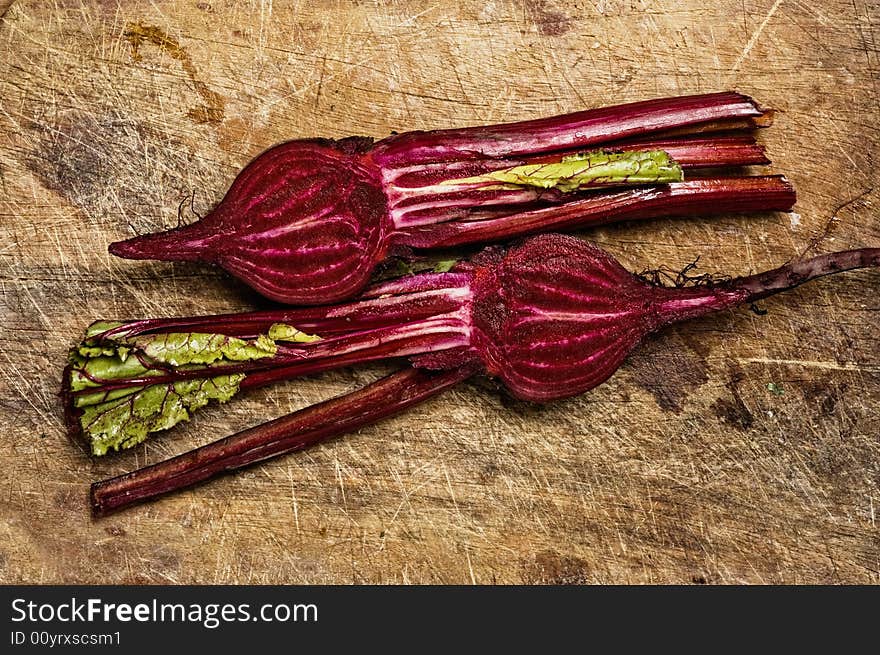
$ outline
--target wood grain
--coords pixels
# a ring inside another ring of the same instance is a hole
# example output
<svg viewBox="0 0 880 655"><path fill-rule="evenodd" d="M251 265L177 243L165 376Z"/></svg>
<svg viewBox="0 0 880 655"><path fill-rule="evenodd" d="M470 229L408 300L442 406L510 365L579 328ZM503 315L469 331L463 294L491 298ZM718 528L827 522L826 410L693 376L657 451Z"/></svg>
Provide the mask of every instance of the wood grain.
<svg viewBox="0 0 880 655"><path fill-rule="evenodd" d="M775 126L761 134L778 171L790 176L801 194L795 214L660 221L599 229L586 234L637 271L662 264L679 268L700 254L701 270L739 274L774 266L805 252L878 244L879 6L871 0L800 2L794 0L441 2L14 2L0 18L0 454L0 582L214 583L825 582L880 582L880 328L877 272L842 275L763 303L765 317L740 309L671 329L641 348L611 381L582 398L541 407L512 402L489 382L467 384L407 414L328 444L103 520L90 520L86 500L88 482L134 468L365 383L388 369L365 366L250 393L128 453L93 461L63 435L56 393L64 353L91 319L231 311L260 306L251 293L210 267L116 261L105 252L110 240L175 224L180 200L194 191L196 212L215 204L241 165L274 142L296 137L370 134L521 119L648 97L736 88L780 110Z"/></svg>

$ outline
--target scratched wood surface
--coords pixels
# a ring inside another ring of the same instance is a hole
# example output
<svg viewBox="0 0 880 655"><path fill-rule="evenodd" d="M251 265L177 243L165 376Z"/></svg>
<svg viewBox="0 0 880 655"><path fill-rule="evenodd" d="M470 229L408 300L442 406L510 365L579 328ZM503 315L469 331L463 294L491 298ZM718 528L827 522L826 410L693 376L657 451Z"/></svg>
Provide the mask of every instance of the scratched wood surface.
<svg viewBox="0 0 880 655"><path fill-rule="evenodd" d="M880 4L872 0L798 2L793 0L436 2L84 2L0 2L0 457L0 582L578 583L876 582L880 580L880 382L878 273L840 275L765 303L764 317L741 309L676 327L644 345L609 382L581 398L540 407L513 402L489 383L468 383L402 416L325 445L102 520L90 520L85 499L89 482L151 462L366 383L391 367L364 366L256 391L217 408L131 452L93 461L64 437L55 393L66 350L90 320L244 310L260 304L248 290L209 267L117 261L105 252L109 241L176 223L180 201L195 190L194 210L201 213L218 200L240 167L272 143L296 137L365 134L521 119L648 97L737 88L780 110L775 126L761 134L778 171L789 175L800 192L796 213L662 221L605 228L586 233L632 268L681 267L699 255L701 270L739 274L775 266L803 252L877 245Z"/></svg>

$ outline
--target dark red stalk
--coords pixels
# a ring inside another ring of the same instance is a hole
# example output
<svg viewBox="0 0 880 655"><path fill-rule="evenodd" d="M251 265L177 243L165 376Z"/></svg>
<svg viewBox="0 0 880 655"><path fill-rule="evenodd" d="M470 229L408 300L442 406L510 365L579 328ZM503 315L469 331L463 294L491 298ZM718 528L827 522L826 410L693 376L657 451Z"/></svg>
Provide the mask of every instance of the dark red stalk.
<svg viewBox="0 0 880 655"><path fill-rule="evenodd" d="M185 380L212 378L224 374L245 373L245 377L239 385L242 390L256 388L275 382L336 369L353 364L463 347L469 344L469 328L458 315L441 315L397 326L362 330L313 343L292 345L280 344L276 356L256 361L188 369L174 368L164 375L133 377L116 381L94 380L101 386L68 393L69 398L87 396L99 391L103 393L147 385L168 384Z"/></svg>
<svg viewBox="0 0 880 655"><path fill-rule="evenodd" d="M731 283L748 293L744 302L754 302L793 288L820 277L846 271L864 268L880 267L880 248L864 248L854 250L837 252L818 256L806 260L794 261L772 270L742 278Z"/></svg>
<svg viewBox="0 0 880 655"><path fill-rule="evenodd" d="M643 139L609 144L606 149L616 151L635 151L662 150L666 152L685 169L737 167L756 165L765 165L770 163L764 147L756 142L752 134L728 134L720 136L695 136ZM528 159L526 163L540 163L558 161L560 155L541 155Z"/></svg>
<svg viewBox="0 0 880 655"><path fill-rule="evenodd" d="M684 169L688 170L765 165L770 163L764 147L757 142L751 133L735 133L644 138L608 143L602 147L609 152L664 150ZM478 175L505 168L530 164L558 162L577 151L565 151L538 154L517 158L467 160L459 162L439 163L401 168L387 178L395 187L404 188L425 186L436 180L440 171L452 178L454 174L464 176Z"/></svg>
<svg viewBox="0 0 880 655"><path fill-rule="evenodd" d="M442 169L445 175L482 175L514 166L557 163L572 153L552 153L516 160L489 160L459 162L461 169L455 163L416 167L415 171L406 170L399 176L386 176L387 192L391 205L391 214L396 232L388 237L391 243L409 243L409 235L414 230L443 232L447 223L456 224L478 220L479 212L487 210L507 214L528 209L532 205L544 206L551 215L565 211L584 197L613 195L618 189L595 189L588 193L565 193L555 189L531 188L496 189L490 193L479 187L460 188L430 184ZM728 135L724 137L677 138L658 140L641 140L609 147L613 152L664 150L684 169L737 167L769 163L764 150L750 135ZM670 205L667 210L673 214L687 209ZM635 190L663 188L667 185L643 186ZM775 210L779 207L758 205L758 209ZM782 208L791 209L792 200Z"/></svg>
<svg viewBox="0 0 880 655"><path fill-rule="evenodd" d="M468 274L447 272L443 273L422 273L416 277L406 277L372 285L363 291L356 301L334 305L276 309L263 311L178 318L143 319L135 321L125 321L120 327L106 330L103 337L132 336L165 332L194 332L215 333L246 338L253 338L268 331L270 326L277 323L294 325L303 331L315 333L323 336L362 330L392 326L457 310L461 305L445 291L467 286Z"/></svg>
<svg viewBox="0 0 880 655"><path fill-rule="evenodd" d="M717 134L721 133L742 131L749 132L770 127L775 119L775 112L771 109L762 109L762 115L743 118L729 118L697 124L662 130L652 134L651 138L666 138ZM615 142L615 144L628 142L632 139L624 139Z"/></svg>
<svg viewBox="0 0 880 655"><path fill-rule="evenodd" d="M389 167L441 161L453 161L473 158L474 153L484 157L509 157L518 155L561 150L582 149L635 136L726 120L758 118L763 113L749 97L733 92L720 93L651 100L514 123L427 132L412 132L387 139L377 145L374 157L384 167Z"/></svg>
<svg viewBox="0 0 880 655"><path fill-rule="evenodd" d="M593 225L602 206L599 202L581 225L571 217L582 210L576 203L610 194L612 205L619 200L621 191L545 188L526 183L500 185L482 181L453 182L534 162L556 163L587 148L606 147L619 152L664 147L688 170L768 163L763 150L748 134L709 135L712 130L753 126L765 115L750 98L732 92L649 101L518 123L484 127L400 134L374 144L370 138L356 137L335 141L317 139L288 142L264 152L241 172L220 204L212 212L192 225L111 244L110 252L125 258L215 262L269 298L292 304L324 304L349 298L366 285L376 265L390 253L442 242L453 232L456 244L501 240L533 230L521 228L512 215L523 214L527 223L539 209L546 227ZM600 223L635 217L689 213L697 206L703 212L791 209L795 193L757 192L740 204L734 196L723 203L688 201L685 194L699 190L685 185L676 192L646 199L636 193L627 201L628 211L608 214ZM594 184L629 184L630 174ZM637 181L663 190L652 177ZM470 223L483 219L490 225L474 230Z"/></svg>
<svg viewBox="0 0 880 655"><path fill-rule="evenodd" d="M226 472L236 470L267 459L303 449L333 437L347 433L403 411L453 386L473 374L473 370L464 367L450 371L432 372L408 368L376 381L357 391L307 407L291 414L249 429L154 465L91 485L90 497L93 514L103 515L130 505L199 483Z"/></svg>
<svg viewBox="0 0 880 655"><path fill-rule="evenodd" d="M564 204L475 221L456 221L428 227L414 226L398 237L400 242L413 248L447 248L466 244L485 243L541 232L590 227L616 222L660 217L775 210L788 211L796 200L795 190L784 176L752 176L693 180L656 187L647 187L590 195Z"/></svg>

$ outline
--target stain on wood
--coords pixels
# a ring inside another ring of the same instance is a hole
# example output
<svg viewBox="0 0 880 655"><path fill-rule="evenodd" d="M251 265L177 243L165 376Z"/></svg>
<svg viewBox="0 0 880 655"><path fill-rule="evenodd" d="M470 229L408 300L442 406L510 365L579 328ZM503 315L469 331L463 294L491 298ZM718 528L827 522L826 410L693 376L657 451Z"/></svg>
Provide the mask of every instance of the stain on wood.
<svg viewBox="0 0 880 655"><path fill-rule="evenodd" d="M204 100L205 104L192 107L186 113L196 124L208 123L218 123L223 120L225 101L221 95L209 89L206 83L198 78L196 69L188 53L177 41L166 34L157 26L133 22L127 24L123 33L124 37L131 45L131 56L134 61L139 62L144 60L140 50L143 43L150 43L158 47L163 53L180 62L195 89L196 93ZM204 10L211 6L201 3L197 7Z"/></svg>
<svg viewBox="0 0 880 655"><path fill-rule="evenodd" d="M202 265L120 261L106 254L108 242L190 219L182 201L202 214L221 198L239 168L271 144L298 137L368 135L523 119L644 98L736 88L779 110L773 127L760 133L778 172L789 175L800 192L796 213L650 221L584 232L633 270L680 269L700 256L700 272L742 274L781 264L803 252L878 245L879 14L876 2L757 0L715 2L522 0L390 3L104 2L0 2L0 451L5 471L0 490L0 578L3 582L212 583L478 582L583 583L880 582L880 377L877 272L850 273L761 303L765 316L741 308L675 327L643 346L607 384L577 399L541 406L512 401L491 382L471 382L378 426L99 521L88 517L86 495L89 482L138 467L358 386L392 369L389 365L363 366L254 391L121 455L92 460L65 437L56 393L65 352L91 320L247 310L267 305L220 271Z"/></svg>

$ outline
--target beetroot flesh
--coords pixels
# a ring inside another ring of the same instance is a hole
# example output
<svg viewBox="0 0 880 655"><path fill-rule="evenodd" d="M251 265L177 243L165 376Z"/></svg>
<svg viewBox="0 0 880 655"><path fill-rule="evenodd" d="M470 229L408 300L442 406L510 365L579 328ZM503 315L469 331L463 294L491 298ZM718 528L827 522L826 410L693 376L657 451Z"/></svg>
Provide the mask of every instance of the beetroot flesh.
<svg viewBox="0 0 880 655"><path fill-rule="evenodd" d="M351 296L366 285L376 263L386 255L386 235L392 229L377 169L359 160L358 151L370 140L306 140L282 144L265 152L242 171L219 206L194 224L111 244L110 253L126 258L212 262L243 280L264 296L297 304L301 302L327 302Z"/></svg>
<svg viewBox="0 0 880 655"><path fill-rule="evenodd" d="M375 143L367 137L300 140L281 144L260 155L239 174L224 198L208 215L191 225L113 243L109 252L124 258L215 263L269 298L292 305L326 304L350 298L366 285L376 266L392 252L494 241L552 229L568 229L623 220L688 214L791 209L796 198L790 184L782 177L710 178L623 190L564 193L549 188L461 188L440 184L528 163L550 163L589 147L623 150L665 149L685 170L767 164L765 152L743 128L756 126L764 114L749 97L734 93L719 93L642 102L505 125L400 134ZM728 128L741 131L716 135L703 132Z"/></svg>

